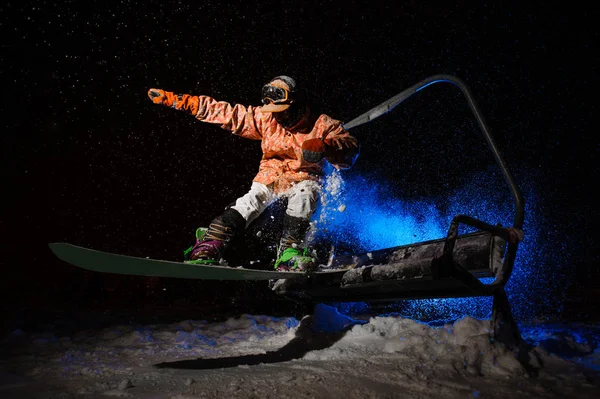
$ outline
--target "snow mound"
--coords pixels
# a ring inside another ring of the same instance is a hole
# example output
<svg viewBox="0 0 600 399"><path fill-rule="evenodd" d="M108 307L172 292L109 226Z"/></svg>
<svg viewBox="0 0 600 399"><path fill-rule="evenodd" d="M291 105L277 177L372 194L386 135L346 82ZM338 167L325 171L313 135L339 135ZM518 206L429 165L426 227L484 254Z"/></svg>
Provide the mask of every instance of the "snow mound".
<svg viewBox="0 0 600 399"><path fill-rule="evenodd" d="M329 348L308 353L303 359L325 361L346 359L383 357L393 354L411 362L443 362L450 363L453 367L463 369L478 375L496 374L507 375L521 375L526 371L516 358L515 353L506 349L501 345L495 345L490 342L489 330L490 320L478 320L468 317L459 320L452 325L445 325L441 327L431 327L426 324L402 317L374 317L366 324L354 326L344 337Z"/></svg>
<svg viewBox="0 0 600 399"><path fill-rule="evenodd" d="M301 319L246 314L220 322L185 320L170 324L118 325L97 330L84 330L65 335L59 331L31 332L17 330L0 340L2 352L0 374L4 373L15 396L3 396L0 390L0 397L23 397L24 390L60 389L78 395L141 397L150 392L161 392L177 398L206 397L304 397L329 398L398 397L398 391L406 397L442 397L455 398L485 396L520 398L538 397L563 398L576 392L579 398L591 398L598 387L598 327L574 329L570 326L537 326L524 329L523 335L530 346L525 357L490 340L490 321L464 317L451 324L435 326L399 316L378 316L360 321L341 314L334 307L318 305L314 314ZM52 380L54 388L43 385Z"/></svg>

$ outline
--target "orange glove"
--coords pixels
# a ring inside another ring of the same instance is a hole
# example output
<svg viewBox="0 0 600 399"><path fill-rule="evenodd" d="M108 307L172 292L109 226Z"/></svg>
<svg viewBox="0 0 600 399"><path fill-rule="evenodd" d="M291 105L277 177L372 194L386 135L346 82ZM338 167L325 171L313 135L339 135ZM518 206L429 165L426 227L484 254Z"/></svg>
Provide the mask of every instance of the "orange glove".
<svg viewBox="0 0 600 399"><path fill-rule="evenodd" d="M335 164L339 163L352 165L358 154L359 149L357 140L351 136L347 136L342 138L335 138L322 140L317 138L307 140L302 144L303 157L305 161L313 163L319 162L325 157L329 161Z"/></svg>
<svg viewBox="0 0 600 399"><path fill-rule="evenodd" d="M156 104L164 104L167 98L165 90L152 88L148 90L148 95L152 102Z"/></svg>
<svg viewBox="0 0 600 399"><path fill-rule="evenodd" d="M304 160L311 163L316 163L321 161L325 155L325 144L323 140L316 138L312 138L314 139L309 139L303 142L302 147L302 152Z"/></svg>
<svg viewBox="0 0 600 399"><path fill-rule="evenodd" d="M194 116L197 115L200 105L199 97L187 94L179 95L160 89L152 88L148 90L148 97L156 104L160 104L182 111L186 111Z"/></svg>

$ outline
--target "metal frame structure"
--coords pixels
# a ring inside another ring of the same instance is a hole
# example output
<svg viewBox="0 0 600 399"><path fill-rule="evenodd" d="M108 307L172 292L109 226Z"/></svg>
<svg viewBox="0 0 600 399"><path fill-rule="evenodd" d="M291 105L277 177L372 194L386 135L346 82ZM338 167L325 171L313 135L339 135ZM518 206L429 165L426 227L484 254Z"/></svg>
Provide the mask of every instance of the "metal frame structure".
<svg viewBox="0 0 600 399"><path fill-rule="evenodd" d="M440 255L422 260L429 265L429 277L424 279L421 275L418 279L405 278L375 281L364 279L355 284L345 284L344 276L352 272L356 274L356 269L324 275L308 275L304 278L286 280L274 288L275 292L291 299L312 302L349 302L360 301L375 302L396 301L401 299L490 296L494 297L493 304L491 338L513 348L521 344L521 336L511 311L505 289L512 272L519 243L523 236L522 229L524 218L524 201L512 175L508 169L488 128L469 90L463 81L453 76L441 74L429 77L405 90L344 125L348 129L367 123L385 114L414 94L434 84L444 82L451 83L462 91L492 154L514 199L515 211L513 225L509 227L493 225L466 215L458 215L453 218L446 237L442 239L383 250L378 261L386 263L386 256L395 251L434 245L436 242L443 241L443 249ZM456 243L465 237L459 235L459 225L471 226L494 237L498 237L506 242L506 248L501 266L493 273L495 280L489 284L484 284L455 259ZM373 268L363 264L360 272L366 275L372 273ZM338 259L338 266L344 266L353 262L349 259ZM397 268L407 267L398 264ZM377 260L370 263L377 264Z"/></svg>

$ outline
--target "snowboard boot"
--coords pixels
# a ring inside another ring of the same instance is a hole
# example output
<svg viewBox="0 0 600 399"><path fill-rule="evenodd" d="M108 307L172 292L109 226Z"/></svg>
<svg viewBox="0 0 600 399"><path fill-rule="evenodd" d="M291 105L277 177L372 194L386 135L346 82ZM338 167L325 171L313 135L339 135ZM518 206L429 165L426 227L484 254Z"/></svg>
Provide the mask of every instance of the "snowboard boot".
<svg viewBox="0 0 600 399"><path fill-rule="evenodd" d="M214 219L210 224L208 229L200 228L196 230L196 243L184 252L185 263L198 264L219 264L223 256L226 249L231 242L245 227L246 221L236 210L229 208L222 215Z"/></svg>
<svg viewBox="0 0 600 399"><path fill-rule="evenodd" d="M317 268L316 258L310 256L310 252L305 243L305 237L310 225L309 220L290 216L286 214L284 217L284 227L278 250L278 258L274 265L275 270L280 271L287 271L304 272L313 270Z"/></svg>

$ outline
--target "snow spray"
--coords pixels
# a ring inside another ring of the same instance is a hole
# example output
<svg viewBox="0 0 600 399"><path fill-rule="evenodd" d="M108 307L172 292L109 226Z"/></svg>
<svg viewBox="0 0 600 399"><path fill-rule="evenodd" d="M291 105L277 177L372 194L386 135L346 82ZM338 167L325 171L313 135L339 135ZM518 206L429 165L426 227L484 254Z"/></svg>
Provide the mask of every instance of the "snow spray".
<svg viewBox="0 0 600 399"><path fill-rule="evenodd" d="M453 190L443 198L400 199L393 189L374 176L358 175L329 168L326 175L320 204L314 217L311 240L327 239L339 249L357 253L403 245L445 237L452 218L458 214L465 214L492 224L511 225L514 211L510 192L489 175L495 172L491 170L475 173L464 185ZM542 281L539 270L549 263L547 258L552 252L547 249L551 244L541 239L540 233L543 229L542 207L534 187L537 179L531 176L522 182L522 191L526 199L525 239L520 245L512 276L506 288L517 320L526 321L541 313L546 314L559 311L561 305L556 294L558 284L564 285L565 281L557 282L553 272L545 273ZM426 320L444 322L468 315L479 318L491 318L492 297L468 298L408 300L390 305L388 309L400 308L402 316ZM345 310L362 309L366 307L355 303L338 305ZM461 226L461 234L474 231L467 226ZM481 282L488 283L494 280L488 277Z"/></svg>

